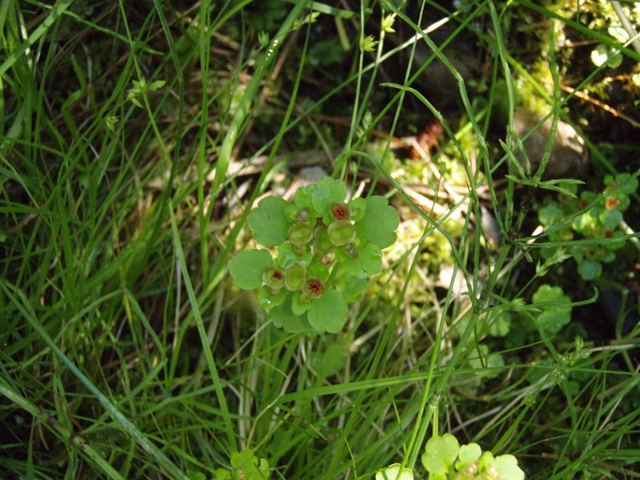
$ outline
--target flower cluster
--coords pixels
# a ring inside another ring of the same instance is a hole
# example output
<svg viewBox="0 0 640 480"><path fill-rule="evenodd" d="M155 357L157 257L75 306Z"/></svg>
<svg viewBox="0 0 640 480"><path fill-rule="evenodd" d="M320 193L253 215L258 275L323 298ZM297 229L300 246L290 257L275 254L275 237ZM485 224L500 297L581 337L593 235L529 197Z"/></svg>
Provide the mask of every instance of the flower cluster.
<svg viewBox="0 0 640 480"><path fill-rule="evenodd" d="M548 232L550 241L572 241L576 233L587 239L597 239L601 241L572 246L567 253L578 261L578 272L583 279L588 281L596 279L602 274L603 268L602 263L610 263L616 258L615 251L624 246L624 242L623 215L630 205L630 197L638 189L638 180L625 173L615 176L607 175L604 181L605 187L601 195L592 191L583 191L579 198L568 195L561 195L559 202L551 201L538 210L539 220ZM549 248L542 251L543 257L550 258L556 250ZM571 223L566 220L573 217ZM560 228L555 225L565 225Z"/></svg>
<svg viewBox="0 0 640 480"><path fill-rule="evenodd" d="M337 332L342 328L348 309L344 294L338 288L337 272L359 279L378 274L382 269L381 250L395 243L399 217L397 211L381 196L346 200L347 188L343 181L325 178L317 183L298 189L291 204L280 197L265 197L248 216L248 225L256 242L266 247L276 247L277 255L274 259L268 250L243 250L230 262L229 270L237 286L249 290L260 288L259 297L261 305L267 310L275 325L291 332L305 331L311 328L317 331Z"/></svg>

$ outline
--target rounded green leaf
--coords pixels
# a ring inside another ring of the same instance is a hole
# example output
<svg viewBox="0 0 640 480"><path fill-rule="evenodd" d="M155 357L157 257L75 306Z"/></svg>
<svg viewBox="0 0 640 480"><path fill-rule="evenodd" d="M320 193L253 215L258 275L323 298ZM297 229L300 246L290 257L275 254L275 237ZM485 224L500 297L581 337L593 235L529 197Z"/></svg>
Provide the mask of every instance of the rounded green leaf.
<svg viewBox="0 0 640 480"><path fill-rule="evenodd" d="M248 226L252 230L254 239L260 244L266 246L276 246L284 243L287 239L289 229L292 223L286 216L285 211L289 205L285 200L279 197L271 196L263 199L259 202L258 207L249 214L248 221Z"/></svg>
<svg viewBox="0 0 640 480"><path fill-rule="evenodd" d="M601 263L596 261L589 260L585 260L580 263L578 267L578 271L581 277L586 281L590 281L595 279L599 277L602 273L603 268Z"/></svg>
<svg viewBox="0 0 640 480"><path fill-rule="evenodd" d="M294 315L304 315L312 306L312 302L310 298L305 295L301 292L296 292L298 293L293 294L291 302L291 309Z"/></svg>
<svg viewBox="0 0 640 480"><path fill-rule="evenodd" d="M329 271L327 266L321 263L317 263L309 266L307 272L310 277L318 277L321 279L326 281L329 276Z"/></svg>
<svg viewBox="0 0 640 480"><path fill-rule="evenodd" d="M292 312L291 305L291 298L289 295L284 303L280 306L272 309L269 313L269 319L271 319L276 327L281 328L290 333L298 333L307 331L311 329L306 315L296 315Z"/></svg>
<svg viewBox="0 0 640 480"><path fill-rule="evenodd" d="M318 182L315 189L311 193L311 197L314 209L321 214L324 215L329 213L329 207L335 202L342 202L345 200L347 193L347 188L344 182L340 180L325 177Z"/></svg>
<svg viewBox="0 0 640 480"><path fill-rule="evenodd" d="M313 300L313 304L308 313L308 319L311 326L316 330L320 332L326 331L330 333L336 333L341 330L344 324L346 316L348 312L348 305L340 293L335 290L328 290L320 299Z"/></svg>
<svg viewBox="0 0 640 480"><path fill-rule="evenodd" d="M252 290L261 286L263 282L264 269L272 265L272 258L270 254L267 250L241 250L229 263L229 271L235 283L239 288L247 290Z"/></svg>
<svg viewBox="0 0 640 480"><path fill-rule="evenodd" d="M312 259L312 253L308 250L301 256L295 251L294 246L290 243L285 243L277 247L278 252L278 256L276 262L280 267L285 268L290 265L294 263L300 263L307 266L309 265Z"/></svg>
<svg viewBox="0 0 640 480"><path fill-rule="evenodd" d="M516 458L512 455L501 455L495 458L494 465L498 471L500 480L523 480L525 476L524 472L518 467L518 463Z"/></svg>
<svg viewBox="0 0 640 480"><path fill-rule="evenodd" d="M336 257L341 264L344 271L358 278L365 278L369 276L377 275L381 271L382 265L382 253L379 247L371 242L361 248L357 248L357 259L349 255L340 249L336 250Z"/></svg>
<svg viewBox="0 0 640 480"><path fill-rule="evenodd" d="M613 230L619 226L623 219L623 215L621 211L617 209L612 210L602 209L599 214L599 219L605 229L609 230Z"/></svg>
<svg viewBox="0 0 640 480"><path fill-rule="evenodd" d="M459 450L459 458L463 465L467 465L480 459L482 452L481 447L476 443L471 443L466 445L462 445Z"/></svg>
<svg viewBox="0 0 640 480"><path fill-rule="evenodd" d="M414 478L413 472L408 468L402 468L401 472L401 465L396 463L376 473L375 480L413 480Z"/></svg>
<svg viewBox="0 0 640 480"><path fill-rule="evenodd" d="M455 436L445 433L442 437L436 436L429 439L425 447L425 452L422 457L422 463L431 475L446 474L453 465L458 455L459 449L459 444Z"/></svg>
<svg viewBox="0 0 640 480"><path fill-rule="evenodd" d="M570 298L563 294L563 290L559 287L542 284L532 296L533 303L552 303L556 305L541 305L542 311L538 317L538 324L549 334L555 334L565 325L571 320L571 306L564 306L561 304L570 304Z"/></svg>
<svg viewBox="0 0 640 480"><path fill-rule="evenodd" d="M274 308L283 304L289 292L284 289L279 290L277 293L273 292L267 285L263 285L259 292L258 298L260 306L266 309Z"/></svg>
<svg viewBox="0 0 640 480"><path fill-rule="evenodd" d="M359 197L349 201L348 204L351 210L351 220L358 221L364 218L365 213L367 205L365 199Z"/></svg>
<svg viewBox="0 0 640 480"><path fill-rule="evenodd" d="M316 188L316 184L311 184L301 188L297 189L294 195L294 201L297 206L301 209L309 209L313 208L312 195Z"/></svg>
<svg viewBox="0 0 640 480"><path fill-rule="evenodd" d="M386 198L379 196L373 196L366 199L366 208L364 218L356 223L356 232L358 237L364 238L382 249L391 246L396 240L395 230L399 227L399 216L395 208L389 205Z"/></svg>
<svg viewBox="0 0 640 480"><path fill-rule="evenodd" d="M490 322L489 332L491 336L498 337L505 337L509 332L510 327L511 323L511 314L507 311L503 311L490 318Z"/></svg>

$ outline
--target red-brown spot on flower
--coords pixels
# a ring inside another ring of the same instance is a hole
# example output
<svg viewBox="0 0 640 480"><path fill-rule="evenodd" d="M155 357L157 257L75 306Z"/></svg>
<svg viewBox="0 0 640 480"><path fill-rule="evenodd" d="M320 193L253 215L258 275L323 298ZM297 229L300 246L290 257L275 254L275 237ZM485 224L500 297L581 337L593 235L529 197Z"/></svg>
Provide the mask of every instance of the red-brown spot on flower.
<svg viewBox="0 0 640 480"><path fill-rule="evenodd" d="M348 217L348 213L347 209L342 206L341 206L334 208L332 212L334 217L339 220L343 220Z"/></svg>
<svg viewBox="0 0 640 480"><path fill-rule="evenodd" d="M279 271L275 271L272 276L277 280L279 280L283 278L283 276Z"/></svg>
<svg viewBox="0 0 640 480"><path fill-rule="evenodd" d="M613 233L611 231L607 230L606 232L605 230L605 237L607 238L611 238L613 237Z"/></svg>
<svg viewBox="0 0 640 480"><path fill-rule="evenodd" d="M615 197L611 197L606 199L606 207L608 210L612 210L616 208L617 207L619 202L618 201Z"/></svg>
<svg viewBox="0 0 640 480"><path fill-rule="evenodd" d="M320 278L311 278L306 281L303 290L303 294L312 299L316 299L321 297L324 294L325 288L324 280L323 282Z"/></svg>

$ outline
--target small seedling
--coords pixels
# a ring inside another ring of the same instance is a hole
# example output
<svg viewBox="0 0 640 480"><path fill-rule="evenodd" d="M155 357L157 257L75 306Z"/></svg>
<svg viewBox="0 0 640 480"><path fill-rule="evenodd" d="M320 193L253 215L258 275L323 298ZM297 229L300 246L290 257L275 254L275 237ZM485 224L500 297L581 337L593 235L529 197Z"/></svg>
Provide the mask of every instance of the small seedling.
<svg viewBox="0 0 640 480"><path fill-rule="evenodd" d="M338 332L343 326L348 310L348 300L343 293L353 284L380 273L382 266L382 250L397 241L395 231L400 223L398 213L383 196L374 196L346 201L347 188L344 182L325 177L317 183L298 189L291 204L280 197L265 197L248 216L248 225L257 244L278 250L275 259L269 250L243 250L229 263L229 270L237 287L248 290L259 289L259 302L275 325L291 332L300 332L312 329L318 332Z"/></svg>
<svg viewBox="0 0 640 480"><path fill-rule="evenodd" d="M524 473L518 466L517 459L512 455L501 455L495 458L490 451L482 452L481 447L475 443L460 446L455 436L446 433L442 436L434 436L428 440L422 458L422 463L429 473L429 480L466 480L475 478L485 480L524 480Z"/></svg>
<svg viewBox="0 0 640 480"><path fill-rule="evenodd" d="M134 87L128 90L127 99L131 101L135 105L143 109L143 105L137 97L141 95L145 95L149 92L155 91L163 87L167 82L163 80L158 80L151 83L147 85L145 77L141 77L140 81L133 80Z"/></svg>
<svg viewBox="0 0 640 480"><path fill-rule="evenodd" d="M233 469L231 472L225 469L219 469L215 471L215 480L265 480L269 478L268 463L266 459L256 457L251 450L246 449L241 452L236 452L232 454L230 459Z"/></svg>

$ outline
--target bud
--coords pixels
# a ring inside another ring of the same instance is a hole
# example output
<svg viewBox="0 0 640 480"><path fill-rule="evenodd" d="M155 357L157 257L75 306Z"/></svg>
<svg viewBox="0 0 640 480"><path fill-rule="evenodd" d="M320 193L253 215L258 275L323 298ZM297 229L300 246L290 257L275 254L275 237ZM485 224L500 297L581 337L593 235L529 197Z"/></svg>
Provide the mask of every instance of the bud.
<svg viewBox="0 0 640 480"><path fill-rule="evenodd" d="M290 242L294 245L303 245L309 243L313 238L313 227L309 223L305 222L295 222L289 229L288 234L288 238Z"/></svg>
<svg viewBox="0 0 640 480"><path fill-rule="evenodd" d="M303 289L303 294L311 299L315 299L320 298L324 294L325 290L325 285L324 281L319 278L315 277L310 277L305 283Z"/></svg>
<svg viewBox="0 0 640 480"><path fill-rule="evenodd" d="M305 283L306 275L306 267L301 264L297 263L288 266L285 270L284 283L286 289L292 291L296 291L301 289Z"/></svg>
<svg viewBox="0 0 640 480"><path fill-rule="evenodd" d="M342 202L334 202L330 207L330 213L332 217L336 220L349 220L351 215L351 209L346 203Z"/></svg>
<svg viewBox="0 0 640 480"><path fill-rule="evenodd" d="M356 247L355 243L348 243L342 246L342 248L343 252L348 256L356 260L359 258L359 254Z"/></svg>
<svg viewBox="0 0 640 480"><path fill-rule="evenodd" d="M331 241L334 245L339 246L353 242L356 237L355 226L346 220L338 220L331 223L328 228L328 234Z"/></svg>
<svg viewBox="0 0 640 480"><path fill-rule="evenodd" d="M316 228L314 232L314 246L316 250L324 254L333 250L334 246L330 238L326 227L321 225Z"/></svg>
<svg viewBox="0 0 640 480"><path fill-rule="evenodd" d="M284 271L280 268L276 266L270 266L265 269L263 275L263 280L264 284L268 286L272 290L280 290L284 285L285 279L285 275Z"/></svg>

